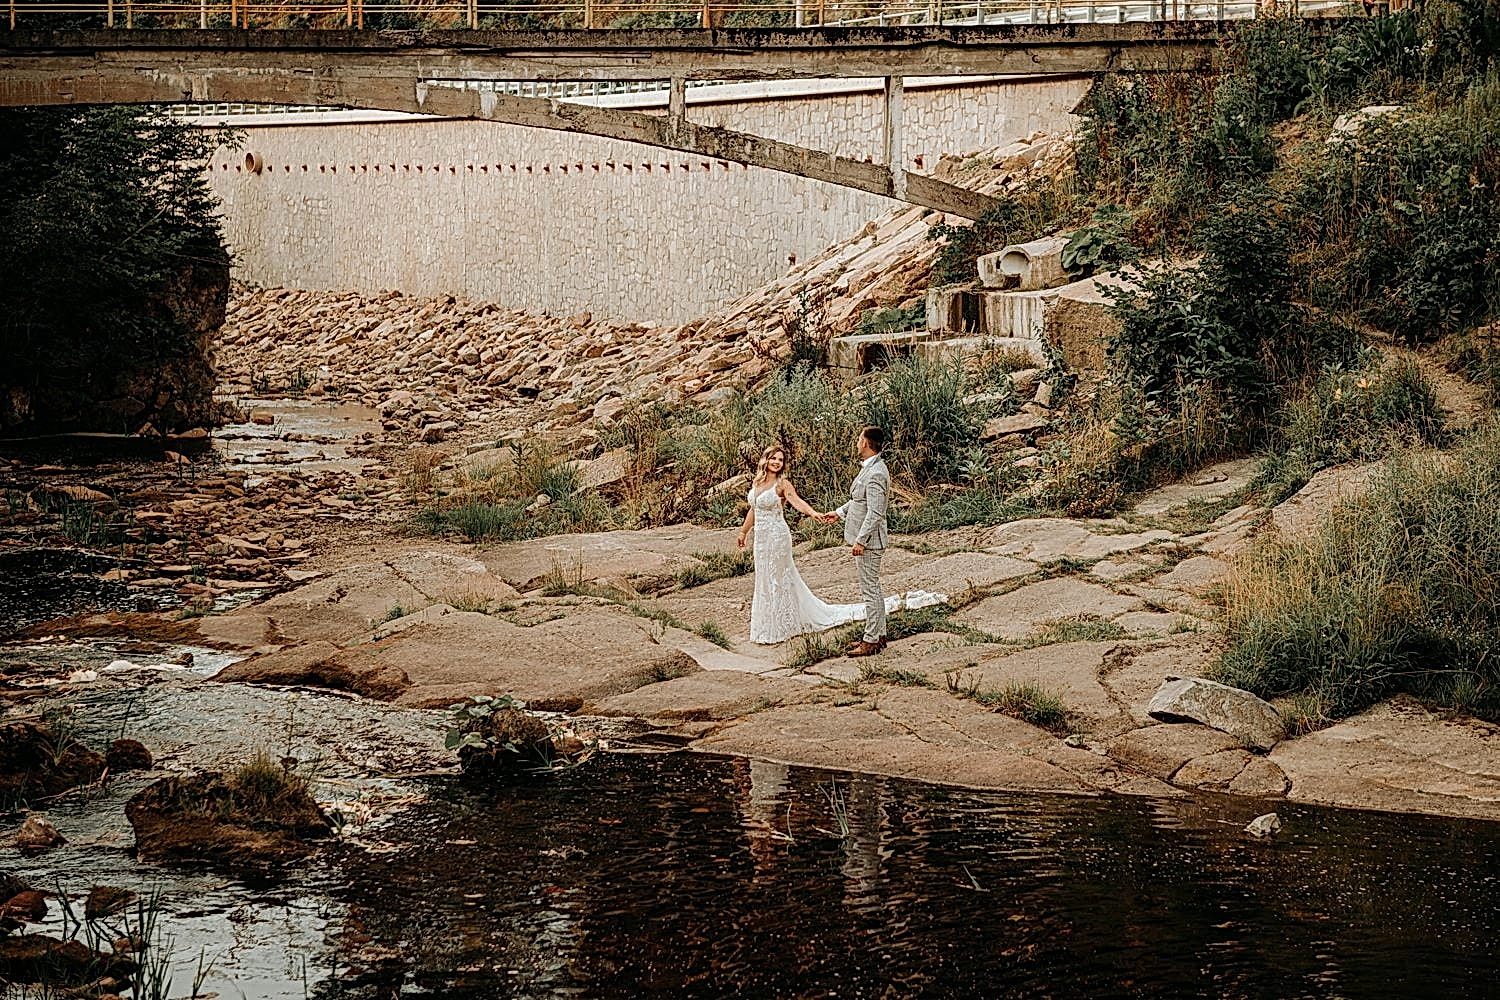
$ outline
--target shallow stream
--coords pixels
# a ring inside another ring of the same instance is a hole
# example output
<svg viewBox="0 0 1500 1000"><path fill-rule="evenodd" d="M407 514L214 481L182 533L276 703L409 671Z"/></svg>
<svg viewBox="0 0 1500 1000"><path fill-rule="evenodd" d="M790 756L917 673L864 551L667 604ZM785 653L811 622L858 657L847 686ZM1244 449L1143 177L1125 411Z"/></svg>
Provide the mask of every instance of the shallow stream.
<svg viewBox="0 0 1500 1000"><path fill-rule="evenodd" d="M572 771L517 785L476 790L451 777L404 778L398 783L419 797L378 827L274 878L248 878L204 865L157 866L132 861L118 796L50 811L73 844L32 859L5 852L0 865L77 895L98 882L160 889L183 996L202 955L213 964L204 986L226 997L1044 997L1487 997L1500 967L1493 944L1500 929L1500 827L1481 823L1278 805L1286 829L1272 842L1251 841L1240 830L1257 808L1247 800L1043 797L958 790L880 778L681 753L603 755Z"/></svg>

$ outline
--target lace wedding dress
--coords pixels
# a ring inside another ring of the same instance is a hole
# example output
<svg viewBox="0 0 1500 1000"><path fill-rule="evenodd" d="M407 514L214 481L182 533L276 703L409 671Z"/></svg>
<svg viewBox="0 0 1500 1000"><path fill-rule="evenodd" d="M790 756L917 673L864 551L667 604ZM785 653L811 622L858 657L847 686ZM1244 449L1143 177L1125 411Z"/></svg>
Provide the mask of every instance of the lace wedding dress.
<svg viewBox="0 0 1500 1000"><path fill-rule="evenodd" d="M791 531L785 519L783 502L773 485L757 491L753 487L747 499L754 510L754 591L751 610L750 640L758 644L777 644L798 635L822 631L851 622L864 620L865 604L826 604L807 587L793 561ZM914 591L886 597L887 612L942 604L947 596L924 591Z"/></svg>

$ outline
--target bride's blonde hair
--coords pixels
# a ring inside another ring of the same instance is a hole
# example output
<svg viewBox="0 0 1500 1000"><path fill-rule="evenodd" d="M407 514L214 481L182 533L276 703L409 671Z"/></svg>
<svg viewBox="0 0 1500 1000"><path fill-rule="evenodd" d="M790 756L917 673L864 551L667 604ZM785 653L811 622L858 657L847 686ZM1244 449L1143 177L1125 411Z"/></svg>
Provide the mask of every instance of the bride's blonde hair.
<svg viewBox="0 0 1500 1000"><path fill-rule="evenodd" d="M782 468L778 476L784 478L788 467L786 448L778 444L767 447L763 452L761 457L757 464L756 470L755 481L760 482L764 480L768 471L768 463L777 454L782 455Z"/></svg>

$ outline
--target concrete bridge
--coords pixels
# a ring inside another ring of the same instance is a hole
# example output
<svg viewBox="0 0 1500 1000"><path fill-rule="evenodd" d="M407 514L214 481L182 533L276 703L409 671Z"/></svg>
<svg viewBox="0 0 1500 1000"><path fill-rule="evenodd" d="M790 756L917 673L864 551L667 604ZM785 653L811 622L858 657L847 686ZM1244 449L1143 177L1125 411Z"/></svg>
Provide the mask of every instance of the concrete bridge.
<svg viewBox="0 0 1500 1000"><path fill-rule="evenodd" d="M595 135L776 170L885 196L973 219L994 205L989 197L902 169L902 81L905 76L1038 75L1083 73L1192 71L1210 66L1234 23L1203 20L1148 23L759 29L690 29L497 31L472 29L401 32L346 30L19 30L0 33L0 106L75 104L224 102L358 108L420 113ZM886 80L880 163L862 161L688 121L684 97L687 81L875 77ZM665 116L471 88L483 80L670 80L671 96ZM1310 21L1316 31L1334 22Z"/></svg>

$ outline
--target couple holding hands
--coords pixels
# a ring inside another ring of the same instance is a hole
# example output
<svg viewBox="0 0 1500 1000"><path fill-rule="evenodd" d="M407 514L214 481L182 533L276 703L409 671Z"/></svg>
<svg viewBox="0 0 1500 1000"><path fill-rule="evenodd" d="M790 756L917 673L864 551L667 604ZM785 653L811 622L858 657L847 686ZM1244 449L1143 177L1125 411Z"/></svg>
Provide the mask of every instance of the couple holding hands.
<svg viewBox="0 0 1500 1000"><path fill-rule="evenodd" d="M881 455L885 434L879 427L865 427L855 443L861 467L850 488L850 499L834 512L821 513L802 500L786 475L785 449L774 445L763 452L748 496L749 510L737 538L737 546L743 550L753 529L754 591L751 609L750 641L760 644L778 644L799 635L819 632L853 621L864 620L863 638L849 647L845 655L861 657L879 653L886 645L886 613L900 607L922 607L943 602L943 596L919 591L886 598L881 588L880 569L888 538L887 517L891 475ZM845 522L844 539L854 559L863 603L831 605L820 600L805 584L793 560L791 531L784 516L787 503L805 515L827 523Z"/></svg>

